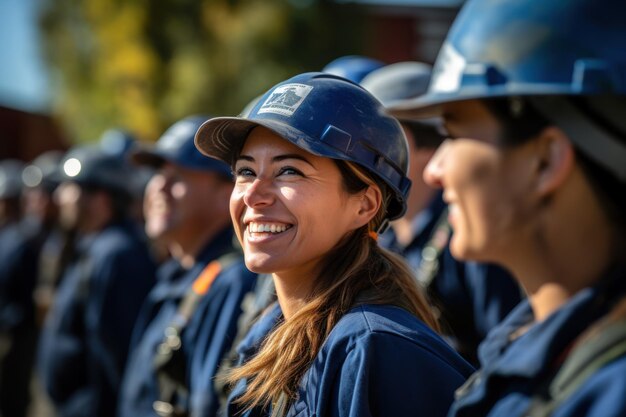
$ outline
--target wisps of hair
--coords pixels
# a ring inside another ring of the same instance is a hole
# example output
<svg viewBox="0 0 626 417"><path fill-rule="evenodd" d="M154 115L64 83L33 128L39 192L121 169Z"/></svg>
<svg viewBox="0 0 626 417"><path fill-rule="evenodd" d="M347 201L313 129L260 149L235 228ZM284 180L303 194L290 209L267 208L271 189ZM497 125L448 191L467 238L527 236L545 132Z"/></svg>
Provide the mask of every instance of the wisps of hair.
<svg viewBox="0 0 626 417"><path fill-rule="evenodd" d="M369 224L351 233L328 255L307 303L288 320L283 322L267 337L257 355L241 366L232 370L227 379L232 385L241 379L247 379L247 391L237 400L247 408L265 407L273 403L284 393L292 400L296 397L298 385L313 361L330 332L345 313L359 304L386 304L398 306L414 314L435 330L439 330L438 324L410 269L403 259L381 248L368 234L368 230L375 230L385 217L386 206L384 203L376 217ZM339 165L347 192L354 193L372 186L380 187L384 202L389 201L389 190L383 185L378 185L358 168L351 164L339 161Z"/></svg>

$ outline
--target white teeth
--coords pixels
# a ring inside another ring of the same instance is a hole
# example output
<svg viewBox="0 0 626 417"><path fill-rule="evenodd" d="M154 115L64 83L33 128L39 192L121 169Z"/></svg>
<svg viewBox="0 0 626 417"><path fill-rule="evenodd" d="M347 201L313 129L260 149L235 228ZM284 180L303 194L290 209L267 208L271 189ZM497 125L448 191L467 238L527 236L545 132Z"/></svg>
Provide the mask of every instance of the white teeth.
<svg viewBox="0 0 626 417"><path fill-rule="evenodd" d="M286 231L289 227L284 224L266 224L251 222L248 227L251 233L280 233Z"/></svg>

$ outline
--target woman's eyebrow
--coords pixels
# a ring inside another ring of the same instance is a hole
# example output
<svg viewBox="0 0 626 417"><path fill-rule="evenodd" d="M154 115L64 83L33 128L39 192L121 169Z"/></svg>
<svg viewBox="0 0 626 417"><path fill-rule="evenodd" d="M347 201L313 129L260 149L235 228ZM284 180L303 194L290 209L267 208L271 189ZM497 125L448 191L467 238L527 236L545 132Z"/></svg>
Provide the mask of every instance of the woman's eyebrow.
<svg viewBox="0 0 626 417"><path fill-rule="evenodd" d="M315 167L313 165L308 159L301 155L297 154L282 154L284 155L279 155L272 158L273 163L274 162L278 162L289 159L294 159L302 161L308 164L313 167Z"/></svg>
<svg viewBox="0 0 626 417"><path fill-rule="evenodd" d="M305 157L301 155L297 154L282 154L273 157L272 160L273 163L282 161L290 159L294 159L302 161L308 164L313 167L315 166ZM237 157L235 162L242 160L250 162L255 162L255 159L249 155L242 154Z"/></svg>
<svg viewBox="0 0 626 417"><path fill-rule="evenodd" d="M248 155L240 155L236 158L235 162L237 162L241 160L252 162L254 162L255 161L253 157Z"/></svg>

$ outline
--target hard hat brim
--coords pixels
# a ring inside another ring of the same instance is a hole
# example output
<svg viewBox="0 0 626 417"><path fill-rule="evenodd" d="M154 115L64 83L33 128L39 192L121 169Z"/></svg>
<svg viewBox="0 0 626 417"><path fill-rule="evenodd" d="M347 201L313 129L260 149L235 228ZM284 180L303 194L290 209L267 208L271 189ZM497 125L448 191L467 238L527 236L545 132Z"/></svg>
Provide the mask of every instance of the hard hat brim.
<svg viewBox="0 0 626 417"><path fill-rule="evenodd" d="M388 114L400 120L417 120L421 119L434 118L442 116L442 105L450 103L476 100L513 97L538 96L573 95L569 86L557 85L548 86L541 84L532 84L524 83L512 84L499 88L492 86L488 89L483 86L479 86L475 88L464 87L456 91L446 92L429 92L421 96L414 98L405 100L401 100L390 103L386 110Z"/></svg>
<svg viewBox="0 0 626 417"><path fill-rule="evenodd" d="M312 145L314 141L302 132L286 124L274 120L258 119L253 120L235 117L217 117L210 120L201 125L196 134L195 139L196 146L201 153L207 156L221 160L232 165L236 155L240 150L250 132L256 127L264 127L286 140L305 150L314 154L321 154Z"/></svg>

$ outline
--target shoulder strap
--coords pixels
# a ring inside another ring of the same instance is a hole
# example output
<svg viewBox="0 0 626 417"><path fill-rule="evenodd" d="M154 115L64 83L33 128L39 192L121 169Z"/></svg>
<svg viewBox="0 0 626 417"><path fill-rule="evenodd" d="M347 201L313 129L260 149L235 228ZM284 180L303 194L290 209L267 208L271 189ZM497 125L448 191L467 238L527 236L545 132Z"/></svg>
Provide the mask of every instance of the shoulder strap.
<svg viewBox="0 0 626 417"><path fill-rule="evenodd" d="M180 406L173 405L177 396L186 397L186 389L183 385L185 368L180 352L182 345L182 333L197 309L201 300L209 291L213 283L220 273L236 262L240 255L236 252L229 252L208 264L193 282L189 290L181 302L174 318L165 329L162 341L158 347L153 360L153 365L157 375L159 390L159 400L154 402L153 408L157 414L164 417L175 416L184 416L188 413Z"/></svg>
<svg viewBox="0 0 626 417"><path fill-rule="evenodd" d="M183 327L187 324L188 320L192 317L197 307L199 302L209 291L214 281L220 273L234 263L239 257L238 252L229 252L208 264L194 281L180 305L176 315L177 317L172 325L180 326L184 322Z"/></svg>
<svg viewBox="0 0 626 417"><path fill-rule="evenodd" d="M548 393L534 399L526 415L534 417L548 417L559 406L563 403L593 374L599 369L626 354L626 320L623 319L605 326L599 333L589 340L578 345L574 348L560 369L548 382Z"/></svg>
<svg viewBox="0 0 626 417"><path fill-rule="evenodd" d="M439 257L446 247L451 233L451 229L447 218L448 210L446 207L441 214L426 245L423 248L421 252L421 260L416 272L416 277L419 283L426 289L430 287L439 269Z"/></svg>

